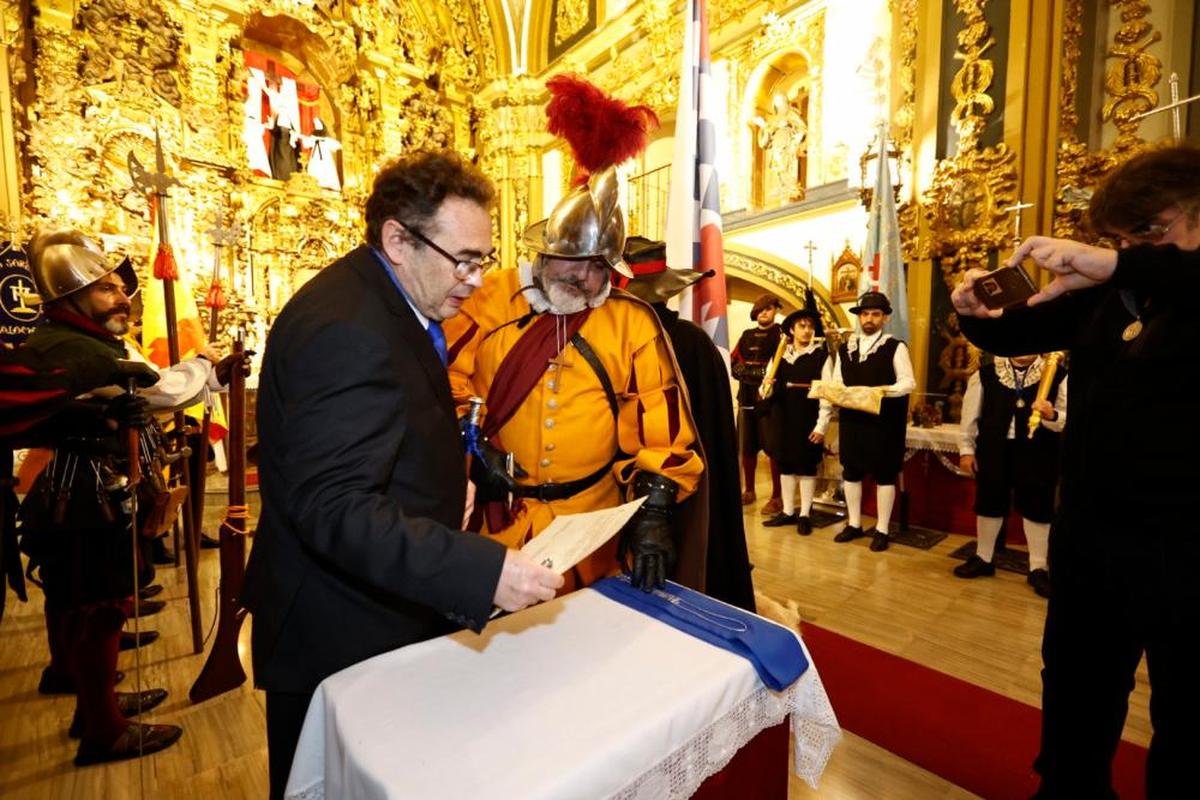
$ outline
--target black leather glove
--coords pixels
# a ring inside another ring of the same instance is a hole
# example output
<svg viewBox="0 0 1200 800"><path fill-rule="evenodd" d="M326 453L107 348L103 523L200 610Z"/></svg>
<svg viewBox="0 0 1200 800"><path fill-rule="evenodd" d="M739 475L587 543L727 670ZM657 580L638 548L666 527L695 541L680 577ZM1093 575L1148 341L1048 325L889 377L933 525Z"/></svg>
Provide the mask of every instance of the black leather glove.
<svg viewBox="0 0 1200 800"><path fill-rule="evenodd" d="M517 485L516 478L528 477L527 471L514 461L513 466L513 474L509 475L506 467L508 454L491 445L487 440L481 438L478 444L483 457L475 456L471 461L470 478L476 486L476 501L484 502L502 499L514 490Z"/></svg>
<svg viewBox="0 0 1200 800"><path fill-rule="evenodd" d="M231 354L223 358L214 365L214 370L219 383L225 387L229 384L234 369L240 367L242 376L247 378L251 374L250 359L256 352L252 350L246 350L241 353Z"/></svg>
<svg viewBox="0 0 1200 800"><path fill-rule="evenodd" d="M628 568L627 556L631 554L633 559L631 583L646 592L661 587L675 566L676 554L670 524L670 515L675 503L677 483L656 473L640 472L633 481L634 497L646 496L646 500L623 529L618 548L618 559Z"/></svg>
<svg viewBox="0 0 1200 800"><path fill-rule="evenodd" d="M142 397L128 393L123 393L112 399L105 407L103 414L105 418L115 421L120 428L139 427L144 427L150 424L151 418L148 402Z"/></svg>
<svg viewBox="0 0 1200 800"><path fill-rule="evenodd" d="M116 366L111 375L109 380L111 384L127 387L130 380L135 381L136 386L140 388L147 388L156 384L160 378L159 373L153 368L143 362L128 360L116 360Z"/></svg>

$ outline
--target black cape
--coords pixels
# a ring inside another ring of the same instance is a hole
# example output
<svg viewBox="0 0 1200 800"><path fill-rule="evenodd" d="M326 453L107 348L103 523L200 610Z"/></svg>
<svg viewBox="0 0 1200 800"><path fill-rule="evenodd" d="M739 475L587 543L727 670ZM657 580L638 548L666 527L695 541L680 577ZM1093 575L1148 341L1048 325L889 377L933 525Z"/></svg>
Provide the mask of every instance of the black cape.
<svg viewBox="0 0 1200 800"><path fill-rule="evenodd" d="M734 412L727 368L719 351L702 329L689 321L679 319L679 315L660 302L653 306L670 338L690 398L694 421L706 458L705 468L709 471L709 523L706 580L706 593L715 598L753 612L755 606L741 505L738 469L739 460Z"/></svg>

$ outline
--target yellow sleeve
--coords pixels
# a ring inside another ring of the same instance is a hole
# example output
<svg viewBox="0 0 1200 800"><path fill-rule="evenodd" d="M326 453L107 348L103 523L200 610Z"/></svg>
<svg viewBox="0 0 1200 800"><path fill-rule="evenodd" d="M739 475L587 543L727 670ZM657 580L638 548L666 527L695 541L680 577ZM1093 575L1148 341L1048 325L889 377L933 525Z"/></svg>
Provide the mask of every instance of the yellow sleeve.
<svg viewBox="0 0 1200 800"><path fill-rule="evenodd" d="M673 358L661 333L635 351L628 384L619 390L618 440L621 451L632 455L617 462L615 466L618 479L627 484L637 471L644 470L665 476L678 484L677 501L682 501L696 490L703 470L703 462L698 452L692 448L696 435L673 365Z"/></svg>
<svg viewBox="0 0 1200 800"><path fill-rule="evenodd" d="M485 275L484 285L473 293L463 305L458 314L444 321L442 325L446 339L449 358L449 380L452 394L460 414L464 412L468 399L480 393L475 385L476 357L478 349L485 336L499 324L500 318L507 310L507 285L516 283L506 274L516 270L498 270Z"/></svg>

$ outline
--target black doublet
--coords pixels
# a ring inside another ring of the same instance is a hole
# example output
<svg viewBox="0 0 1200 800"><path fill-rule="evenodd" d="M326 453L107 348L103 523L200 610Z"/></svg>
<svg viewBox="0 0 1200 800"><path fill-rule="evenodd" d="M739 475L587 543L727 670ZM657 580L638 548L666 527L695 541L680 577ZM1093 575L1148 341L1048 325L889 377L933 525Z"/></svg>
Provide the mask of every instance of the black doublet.
<svg viewBox="0 0 1200 800"><path fill-rule="evenodd" d="M1017 407L1018 392L1000 382L994 363L980 367L981 401L975 450L978 472L975 511L982 516L1003 517L1007 515L1009 490L1015 489L1017 510L1024 517L1038 523L1051 523L1059 465L1061 435L1039 425L1032 439L1027 436L1032 400L1037 394L1037 385L1023 386L1020 395L1024 405ZM1055 398L1066 372L1059 369L1051 384L1048 398ZM1014 439L1007 438L1010 423L1014 429Z"/></svg>
<svg viewBox="0 0 1200 800"><path fill-rule="evenodd" d="M770 414L770 431L768 453L779 462L783 474L813 476L823 456L823 444L814 444L808 440L819 418L820 401L808 397L811 382L819 379L829 354L824 348L817 348L813 352L798 356L792 363L781 359L775 378ZM804 386L792 386L788 384L804 384Z"/></svg>
<svg viewBox="0 0 1200 800"><path fill-rule="evenodd" d="M883 398L879 415L851 409L840 409L840 457L846 480L859 481L868 474L880 484L887 485L893 484L903 465L907 421L908 395L896 398ZM901 343L899 339L889 338L877 347L863 361L859 361L857 351L852 358L845 343L840 347L838 355L843 383L847 386L890 386L896 382L897 377L893 363L894 354Z"/></svg>

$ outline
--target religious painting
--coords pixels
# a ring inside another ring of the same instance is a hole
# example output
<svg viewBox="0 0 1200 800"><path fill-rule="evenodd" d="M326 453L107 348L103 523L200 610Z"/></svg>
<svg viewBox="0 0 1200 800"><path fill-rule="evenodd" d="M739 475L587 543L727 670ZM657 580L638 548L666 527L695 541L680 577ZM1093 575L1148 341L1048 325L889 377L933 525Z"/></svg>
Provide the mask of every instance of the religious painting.
<svg viewBox="0 0 1200 800"><path fill-rule="evenodd" d="M263 52L247 49L244 53L245 97L243 103L242 137L248 166L255 174L285 181L297 172L307 173L323 188L340 191L342 184L337 157L341 144L331 133L326 121L333 116L319 84L300 76L280 59Z"/></svg>
<svg viewBox="0 0 1200 800"><path fill-rule="evenodd" d="M853 302L857 300L862 267L861 259L850 247L848 240L843 251L832 264L830 281L831 293L831 298L834 303L840 303Z"/></svg>

